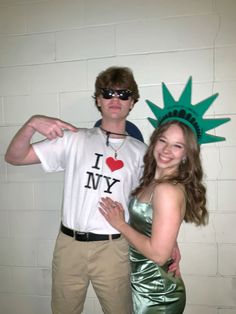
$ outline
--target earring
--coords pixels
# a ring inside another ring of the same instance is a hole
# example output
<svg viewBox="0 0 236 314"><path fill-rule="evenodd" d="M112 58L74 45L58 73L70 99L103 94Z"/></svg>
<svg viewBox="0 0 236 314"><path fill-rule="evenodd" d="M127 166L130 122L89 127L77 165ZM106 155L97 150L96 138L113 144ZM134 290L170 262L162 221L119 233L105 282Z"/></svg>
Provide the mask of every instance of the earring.
<svg viewBox="0 0 236 314"><path fill-rule="evenodd" d="M181 162L183 163L181 164L185 164L186 162L186 158L183 158Z"/></svg>

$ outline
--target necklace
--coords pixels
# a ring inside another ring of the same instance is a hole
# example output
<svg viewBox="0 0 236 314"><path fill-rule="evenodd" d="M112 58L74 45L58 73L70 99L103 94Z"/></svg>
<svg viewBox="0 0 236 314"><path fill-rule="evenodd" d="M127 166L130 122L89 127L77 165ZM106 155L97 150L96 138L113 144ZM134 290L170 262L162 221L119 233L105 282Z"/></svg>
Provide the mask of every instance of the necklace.
<svg viewBox="0 0 236 314"><path fill-rule="evenodd" d="M109 141L108 147L109 146L114 152L114 158L117 159L118 153L118 152L124 144L126 139L127 138L124 138L121 144L116 148L113 147Z"/></svg>
<svg viewBox="0 0 236 314"><path fill-rule="evenodd" d="M125 133L117 133L109 131L105 129L104 130L101 126L99 127L105 134L106 132L106 138L107 136L106 141L106 145L109 146L109 142L110 136L111 134L123 136L129 136L129 134Z"/></svg>
<svg viewBox="0 0 236 314"><path fill-rule="evenodd" d="M125 142L127 136L129 136L129 134L125 133L119 133L111 132L107 130L103 129L100 125L100 129L104 132L106 133L106 146L110 147L114 152L114 158L117 159L118 153L118 152L121 148ZM113 134L123 136L125 137L120 145L116 148L111 145L110 140L110 135Z"/></svg>

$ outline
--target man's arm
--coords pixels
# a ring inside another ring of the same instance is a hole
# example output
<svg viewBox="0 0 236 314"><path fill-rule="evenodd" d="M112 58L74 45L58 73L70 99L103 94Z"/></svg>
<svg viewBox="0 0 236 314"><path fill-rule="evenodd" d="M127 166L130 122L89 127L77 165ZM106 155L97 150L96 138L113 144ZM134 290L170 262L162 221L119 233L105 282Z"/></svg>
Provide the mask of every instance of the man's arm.
<svg viewBox="0 0 236 314"><path fill-rule="evenodd" d="M179 265L181 258L181 254L177 243L176 241L176 245L173 250L171 257L173 261L173 262L169 267L168 271L170 272L174 272L175 273L175 277L179 277L181 276L180 269L180 265Z"/></svg>
<svg viewBox="0 0 236 314"><path fill-rule="evenodd" d="M33 135L37 132L43 135L50 140L54 139L58 137L63 137L63 129L67 129L71 131L76 132L78 129L74 126L59 119L49 117L40 115L35 115L30 118L21 128L16 134L13 138L6 152L5 157L5 161L13 165L24 165L40 163L40 161L33 149L31 142Z"/></svg>

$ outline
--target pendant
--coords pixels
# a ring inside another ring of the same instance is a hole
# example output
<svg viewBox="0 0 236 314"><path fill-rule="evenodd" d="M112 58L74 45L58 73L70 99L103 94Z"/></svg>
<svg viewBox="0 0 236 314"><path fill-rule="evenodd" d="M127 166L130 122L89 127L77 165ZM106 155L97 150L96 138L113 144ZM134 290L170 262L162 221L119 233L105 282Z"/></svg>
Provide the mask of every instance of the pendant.
<svg viewBox="0 0 236 314"><path fill-rule="evenodd" d="M116 151L115 150L114 157L116 160L118 155Z"/></svg>

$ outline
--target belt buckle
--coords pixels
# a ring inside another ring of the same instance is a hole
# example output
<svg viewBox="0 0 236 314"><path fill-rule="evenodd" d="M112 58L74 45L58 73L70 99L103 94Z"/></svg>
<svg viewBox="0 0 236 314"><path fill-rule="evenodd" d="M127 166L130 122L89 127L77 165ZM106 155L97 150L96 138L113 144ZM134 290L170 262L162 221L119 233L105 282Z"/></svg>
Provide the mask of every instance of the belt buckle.
<svg viewBox="0 0 236 314"><path fill-rule="evenodd" d="M73 236L76 241L76 237L77 235L80 236L85 236L86 240L81 240L84 241L89 241L89 233L87 232L74 231L74 235Z"/></svg>
<svg viewBox="0 0 236 314"><path fill-rule="evenodd" d="M74 230L73 236L76 240L76 236L78 235L82 235L86 233L82 232L79 231L75 230Z"/></svg>

